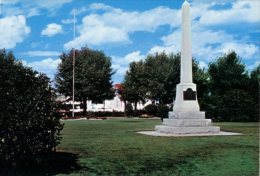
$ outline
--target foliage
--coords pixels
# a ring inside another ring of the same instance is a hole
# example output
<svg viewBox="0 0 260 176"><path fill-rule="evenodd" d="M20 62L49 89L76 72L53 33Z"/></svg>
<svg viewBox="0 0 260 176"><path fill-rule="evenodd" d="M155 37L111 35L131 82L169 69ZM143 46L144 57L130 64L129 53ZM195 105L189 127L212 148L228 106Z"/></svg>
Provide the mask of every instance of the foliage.
<svg viewBox="0 0 260 176"><path fill-rule="evenodd" d="M145 88L144 81L145 83L144 71L143 62L141 61L139 62L134 62L130 63L129 67L129 71L126 72L125 78L122 85L123 89L121 93L121 98L123 101L127 101L131 103L134 103L134 109L136 112L137 108L137 104L139 101L144 102L145 100Z"/></svg>
<svg viewBox="0 0 260 176"><path fill-rule="evenodd" d="M159 117L162 119L164 118L168 118L168 114L169 110L168 106L167 106L163 104L150 104L144 107L144 111L147 115Z"/></svg>
<svg viewBox="0 0 260 176"><path fill-rule="evenodd" d="M156 116L156 115L158 111L157 105L154 104L150 104L144 107L145 112L149 115Z"/></svg>
<svg viewBox="0 0 260 176"><path fill-rule="evenodd" d="M153 55L148 55L144 61L134 62L130 64L130 68L125 77L123 85L124 86L123 99L130 102L135 103L139 102L139 101L143 102L148 99L152 101L153 103L157 102L160 104L171 104L176 94L176 86L180 81L180 53L174 55L172 54L168 55L164 53L157 53ZM198 66L197 62L193 59L193 64L194 82L197 83L199 88L202 90L198 92L198 98L202 98L203 92L205 90L207 90L207 75L205 70L201 70Z"/></svg>
<svg viewBox="0 0 260 176"><path fill-rule="evenodd" d="M210 95L207 99L207 105L206 109L216 120L227 121L250 121L255 120L255 109L253 98L248 91L248 87L250 83L250 80L245 68L244 64L242 64L240 59L235 52L231 52L221 57L215 62L209 64L210 86Z"/></svg>
<svg viewBox="0 0 260 176"><path fill-rule="evenodd" d="M248 88L248 92L251 96L253 99L254 103L253 108L254 106L254 112L253 110L254 115L252 117L253 119L251 120L255 121L259 121L260 107L259 108L260 104L259 100L260 96L260 64L258 64L258 66L251 71L250 78L250 84Z"/></svg>
<svg viewBox="0 0 260 176"><path fill-rule="evenodd" d="M179 54L175 55L171 54L172 55L166 55L164 52L159 54L157 53L154 55L148 55L146 59L145 60L144 68L145 72L145 78L146 82L143 83L146 85L146 92L147 98L154 102L157 101L160 103L172 103L173 99L175 96L175 90L174 88L177 83L179 83L180 77L179 78L180 72L180 56Z"/></svg>
<svg viewBox="0 0 260 176"><path fill-rule="evenodd" d="M131 104L132 103L127 103L125 107L125 114L128 118L129 117L133 115L133 108Z"/></svg>
<svg viewBox="0 0 260 176"><path fill-rule="evenodd" d="M157 115L155 116L160 117L162 118L160 119L167 118L168 118L168 113L170 110L168 106L162 104L158 104L157 107L158 111L157 109Z"/></svg>
<svg viewBox="0 0 260 176"><path fill-rule="evenodd" d="M96 51L88 48L81 48L81 50L75 50L75 100L83 103L84 114L86 115L86 111L87 107L86 102L87 100L91 100L94 102L102 102L107 99L112 99L114 95L114 92L112 88L112 84L111 77L114 73L111 67L111 58L107 57L104 53L100 51ZM55 78L56 82L56 86L59 93L72 97L72 81L73 59L73 49L67 53L63 53L60 57L62 61L58 67L58 72Z"/></svg>
<svg viewBox="0 0 260 176"><path fill-rule="evenodd" d="M19 162L22 160L26 161L28 157L37 160L37 154L51 151L54 147L58 145L61 138L60 136L60 132L63 126L60 121L60 117L57 112L58 108L53 91L50 85L49 79L44 75L32 70L32 69L25 67L19 62L16 61L14 56L11 52L7 53L5 50L1 50L0 53L0 126L0 153L7 160L14 163Z"/></svg>

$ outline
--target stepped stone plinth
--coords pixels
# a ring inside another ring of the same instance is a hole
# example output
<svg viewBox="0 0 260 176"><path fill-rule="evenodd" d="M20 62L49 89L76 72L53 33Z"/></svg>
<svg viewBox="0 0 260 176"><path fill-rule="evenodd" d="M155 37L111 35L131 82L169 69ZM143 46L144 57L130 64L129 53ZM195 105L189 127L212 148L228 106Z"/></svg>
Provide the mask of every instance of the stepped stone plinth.
<svg viewBox="0 0 260 176"><path fill-rule="evenodd" d="M174 112L174 111L169 113L169 119L164 119L162 125L157 125L154 129L158 132L165 133L178 134L182 134L203 133L218 133L220 130L220 128L216 126L211 126L211 119L205 119L205 112L200 112L202 111L196 112Z"/></svg>

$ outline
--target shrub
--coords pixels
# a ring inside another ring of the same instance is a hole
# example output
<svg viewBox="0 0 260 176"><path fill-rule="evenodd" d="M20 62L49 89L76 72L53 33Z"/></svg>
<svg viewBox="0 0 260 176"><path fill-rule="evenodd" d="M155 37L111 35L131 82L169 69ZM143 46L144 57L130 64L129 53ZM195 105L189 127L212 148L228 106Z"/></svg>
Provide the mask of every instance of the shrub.
<svg viewBox="0 0 260 176"><path fill-rule="evenodd" d="M25 161L29 158L33 158L37 161L39 161L38 154L52 151L54 147L58 145L61 138L60 136L60 132L63 126L60 121L57 104L55 100L54 92L50 85L49 79L44 75L32 70L32 69L25 67L19 62L16 61L12 53L6 53L5 50L0 50L0 127L0 154L8 161L12 163L16 163Z"/></svg>
<svg viewBox="0 0 260 176"><path fill-rule="evenodd" d="M146 106L145 107L144 109L145 111L148 115L156 116L158 110L157 105L153 104L150 104Z"/></svg>
<svg viewBox="0 0 260 176"><path fill-rule="evenodd" d="M125 107L125 115L129 117L133 115L133 105L132 107L131 103L127 103Z"/></svg>
<svg viewBox="0 0 260 176"><path fill-rule="evenodd" d="M155 116L161 117L163 119L164 118L168 118L168 115L169 109L166 105L160 104L158 104L157 109L158 107L157 115Z"/></svg>

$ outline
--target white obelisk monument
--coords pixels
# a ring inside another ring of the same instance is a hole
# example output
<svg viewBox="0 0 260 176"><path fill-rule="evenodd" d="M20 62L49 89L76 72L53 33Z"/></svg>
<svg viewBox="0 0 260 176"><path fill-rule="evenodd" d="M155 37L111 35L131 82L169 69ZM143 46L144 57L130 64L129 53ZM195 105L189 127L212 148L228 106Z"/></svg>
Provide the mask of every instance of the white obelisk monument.
<svg viewBox="0 0 260 176"><path fill-rule="evenodd" d="M205 112L200 111L200 110L197 98L197 93L196 84L193 83L192 74L192 61L191 38L191 26L190 11L190 7L189 2L185 1L182 6L182 37L181 60L181 75L180 84L177 85L176 94L176 98L174 104L173 111L169 113L169 119L164 119L162 125L155 126L155 131L163 133L181 134L202 133L216 133L220 131L220 127L211 126L211 119L205 119Z"/></svg>

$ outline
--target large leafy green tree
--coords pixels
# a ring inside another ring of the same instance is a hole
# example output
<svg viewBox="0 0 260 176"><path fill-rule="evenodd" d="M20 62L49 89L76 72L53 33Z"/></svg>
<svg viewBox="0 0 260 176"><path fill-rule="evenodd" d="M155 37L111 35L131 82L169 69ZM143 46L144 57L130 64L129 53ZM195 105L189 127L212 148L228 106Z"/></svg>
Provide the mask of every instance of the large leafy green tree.
<svg viewBox="0 0 260 176"><path fill-rule="evenodd" d="M145 74L147 98L153 101L158 101L163 104L172 103L173 99L175 96L175 88L177 83L178 85L180 78L180 56L179 54L175 55L172 54L168 55L163 52L164 53L157 53L153 55L148 55L146 59L145 60L144 66Z"/></svg>
<svg viewBox="0 0 260 176"><path fill-rule="evenodd" d="M174 55L172 54L168 55L164 53L157 53L153 55L148 55L144 61L134 62L130 64L129 70L126 74L123 85L125 90L124 98L133 102L144 101L145 99L149 99L153 102L157 101L161 104L167 104L172 103L176 93L176 86L180 81L180 53ZM202 70L199 68L197 63L193 60L193 66L194 82L198 84L202 89L202 91L207 90L207 75L204 70ZM202 98L203 93L199 91L198 96Z"/></svg>
<svg viewBox="0 0 260 176"><path fill-rule="evenodd" d="M75 51L75 96L75 100L82 102L84 111L84 115L86 115L87 105L87 100L91 100L94 102L102 102L106 99L112 99L114 95L113 89L112 88L112 84L111 77L114 73L111 67L111 58L106 56L103 52L93 50L85 47ZM72 66L73 58L73 49L67 53L63 53L60 57L62 61L58 67L58 72L55 78L56 82L56 86L59 92L64 95L72 97L72 72L73 64Z"/></svg>
<svg viewBox="0 0 260 176"><path fill-rule="evenodd" d="M129 69L126 73L125 78L122 85L123 85L123 88L121 94L121 99L125 101L127 101L131 103L134 103L134 110L138 109L137 108L137 103L141 101L141 102L145 102L145 96L146 90L144 82L146 82L144 75L144 65L143 61L138 61L140 62L134 62L130 63L129 68Z"/></svg>
<svg viewBox="0 0 260 176"><path fill-rule="evenodd" d="M254 111L254 104L252 96L248 93L249 84L250 80L248 74L245 69L245 65L241 63L241 59L235 52L231 52L221 57L214 62L209 64L209 70L208 70L210 78L210 90L211 94L209 97L207 106L206 110L211 114L213 119L217 120L226 121L248 121L252 118Z"/></svg>
<svg viewBox="0 0 260 176"><path fill-rule="evenodd" d="M25 67L20 62L16 61L14 55L10 52L8 53L4 50L0 50L0 155L2 154L8 161L15 162L23 160L25 161L29 158L37 159L37 154L51 151L59 142L61 138L60 133L63 127L60 121L60 117L58 113L58 106L55 100L54 92L50 85L49 79L44 75L32 70L32 69Z"/></svg>

